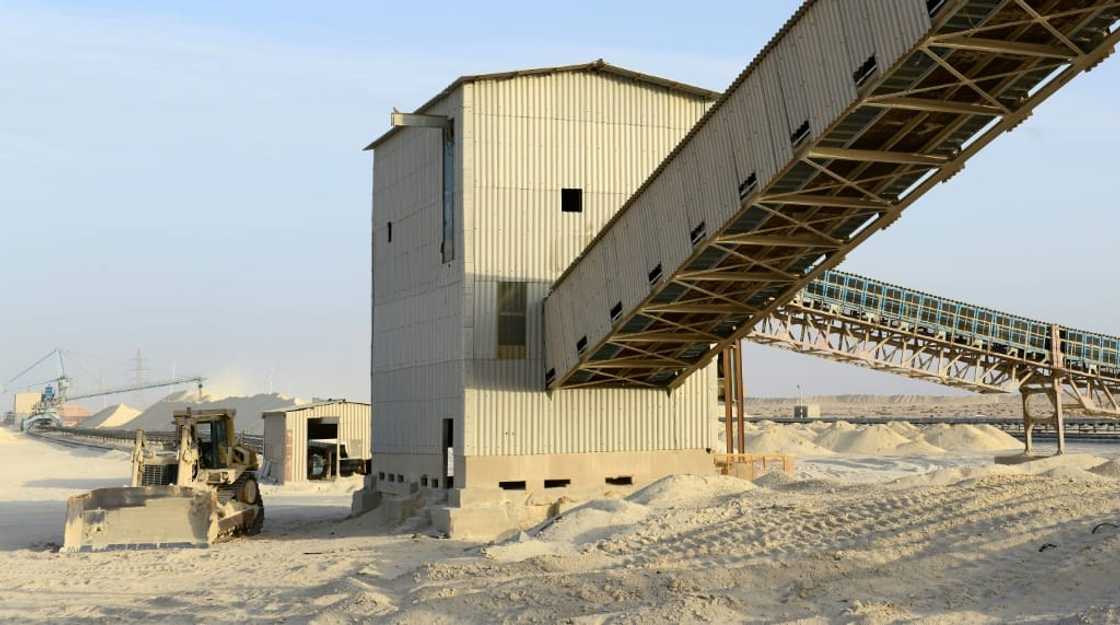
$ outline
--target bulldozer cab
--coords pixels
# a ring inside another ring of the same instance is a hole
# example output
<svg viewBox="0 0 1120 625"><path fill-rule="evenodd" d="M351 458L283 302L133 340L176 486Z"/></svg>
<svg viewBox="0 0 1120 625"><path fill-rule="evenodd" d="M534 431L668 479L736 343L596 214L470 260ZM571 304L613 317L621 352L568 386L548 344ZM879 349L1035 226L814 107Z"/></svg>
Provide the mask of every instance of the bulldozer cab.
<svg viewBox="0 0 1120 625"><path fill-rule="evenodd" d="M236 443L234 428L235 410L194 411L188 410L175 412L174 417L182 448L192 447L197 450L199 468L208 470L230 468L233 463L232 450Z"/></svg>

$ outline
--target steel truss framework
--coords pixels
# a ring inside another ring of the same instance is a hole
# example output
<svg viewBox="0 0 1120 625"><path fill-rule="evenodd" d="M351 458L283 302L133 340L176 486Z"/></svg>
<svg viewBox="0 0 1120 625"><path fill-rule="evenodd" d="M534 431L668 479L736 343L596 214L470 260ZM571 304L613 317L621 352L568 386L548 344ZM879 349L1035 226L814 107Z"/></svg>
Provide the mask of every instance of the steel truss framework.
<svg viewBox="0 0 1120 625"><path fill-rule="evenodd" d="M747 337L750 341L981 393L1021 393L1023 400L1023 412L1030 451L1030 432L1035 423L1051 421L1057 426L1060 446L1064 446L1062 417L1069 410L1090 415L1120 418L1120 378L1109 372L1068 367L1062 357L1059 326L1052 326L1052 353L1040 360L1021 356L1003 345L962 340L919 327L910 328L868 316L854 316L798 298L757 324ZM1048 398L1053 408L1052 415L1035 415L1029 408L1029 397L1040 394Z"/></svg>
<svg viewBox="0 0 1120 625"><path fill-rule="evenodd" d="M1058 89L1111 54L1119 38L1120 0L948 0L929 3L936 11L929 36L899 62L863 83L860 99L816 140L801 146L797 155L767 186L747 194L736 217L698 245L686 263L655 287L641 305L618 320L605 338L583 353L578 366L553 378L549 388L622 387L674 388L724 349L747 336L810 282L873 234L894 222L902 211L938 183L948 180L993 139L1017 126ZM1001 381L995 372L980 377L996 387ZM1003 374L1025 381L1023 371L1007 369ZM981 360L977 369L987 371L993 368Z"/></svg>

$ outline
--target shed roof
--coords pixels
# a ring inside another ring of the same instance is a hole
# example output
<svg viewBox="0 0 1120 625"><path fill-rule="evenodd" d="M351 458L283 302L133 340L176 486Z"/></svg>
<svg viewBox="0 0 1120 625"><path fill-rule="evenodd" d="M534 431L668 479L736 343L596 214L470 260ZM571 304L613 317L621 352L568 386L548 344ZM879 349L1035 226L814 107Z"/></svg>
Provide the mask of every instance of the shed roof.
<svg viewBox="0 0 1120 625"><path fill-rule="evenodd" d="M708 101L715 101L722 93L613 65L600 58L588 63L572 65L525 69L513 71L461 76L417 109L416 113L423 112L463 84L484 80L503 80L526 76L531 76L570 72L599 72L627 78L687 94ZM396 133L400 129L395 126L371 142L364 150L372 150Z"/></svg>
<svg viewBox="0 0 1120 625"><path fill-rule="evenodd" d="M284 408L270 410L262 412L262 418L273 415L287 414L316 409L334 405L349 404L370 407L370 403L352 401L341 399L332 399Z"/></svg>

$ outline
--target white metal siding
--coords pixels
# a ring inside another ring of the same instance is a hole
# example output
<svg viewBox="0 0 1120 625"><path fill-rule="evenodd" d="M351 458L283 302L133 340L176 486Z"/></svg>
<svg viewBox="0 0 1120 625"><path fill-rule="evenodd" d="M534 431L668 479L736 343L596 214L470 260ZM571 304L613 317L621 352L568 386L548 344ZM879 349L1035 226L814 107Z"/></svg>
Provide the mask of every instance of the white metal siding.
<svg viewBox="0 0 1120 625"><path fill-rule="evenodd" d="M620 251L615 247L595 251L579 269L582 280L600 287L583 291L577 304L558 315L549 315L549 328L543 328L544 299L550 284L578 254L703 113L710 103L698 97L607 74L580 72L472 82L470 116L475 142L466 166L473 174L466 209L467 268L466 331L473 339L467 364L464 455L511 455L709 448L708 424L716 408L714 372L709 380L703 376L669 396L659 392L601 390L543 393L544 348L573 362L577 341L592 330L605 333L610 327L609 310L622 296L609 294L608 283L631 288L635 281L618 277ZM496 360L495 284L505 279L528 282L528 360ZM560 212L560 188L583 188L583 214ZM672 219L678 223L687 244L688 221L679 183L664 192L678 200ZM656 228L647 228L635 239L616 239L641 255L646 241L660 236ZM631 306L646 295L646 269L633 271L642 290L625 296Z"/></svg>
<svg viewBox="0 0 1120 625"><path fill-rule="evenodd" d="M439 130L407 127L376 147L374 158L373 220L373 340L371 396L373 400L372 441L374 452L409 454L440 453L442 418L462 419L464 331L462 320L463 302L472 295L464 289L464 258L467 252L462 237L464 180L463 151L471 136L470 117L463 114L466 85L436 103L425 112L453 117L456 136L456 192L455 197L456 259L443 265L440 250L442 234L442 140ZM386 223L393 221L393 241L388 243Z"/></svg>

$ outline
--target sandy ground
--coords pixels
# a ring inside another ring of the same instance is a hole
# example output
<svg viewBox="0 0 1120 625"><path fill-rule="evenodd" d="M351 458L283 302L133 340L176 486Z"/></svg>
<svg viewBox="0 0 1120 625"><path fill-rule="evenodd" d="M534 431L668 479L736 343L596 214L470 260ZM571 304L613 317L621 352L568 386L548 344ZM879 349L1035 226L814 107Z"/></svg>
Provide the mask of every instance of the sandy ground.
<svg viewBox="0 0 1120 625"><path fill-rule="evenodd" d="M831 454L801 461L796 477L768 474L751 483L724 477L675 476L627 497L595 500L502 545L477 545L430 537L416 518L404 527L387 528L371 516L343 521L345 495L275 491L266 498L270 515L263 535L202 550L64 555L43 547L61 534L61 500L70 493L108 482L120 483L128 470L125 454L83 452L0 432L0 502L4 532L0 549L0 623L383 623L704 623L871 624L1120 623L1120 529L1107 523L1120 523L1120 461L1106 462L1120 447L1104 447L1018 467L992 466L990 453L944 453L930 456ZM19 468L29 457L41 463L36 471ZM9 507L12 502L35 502L35 507Z"/></svg>

